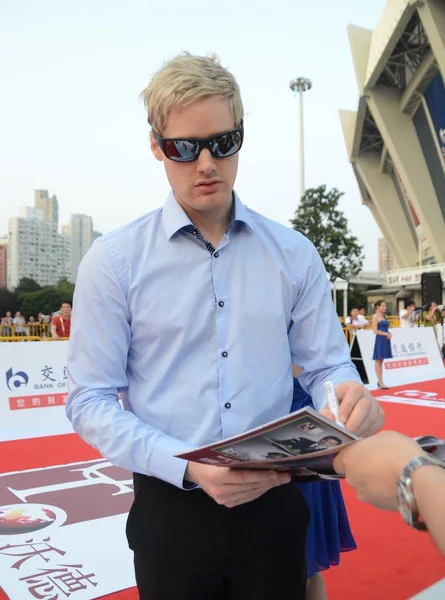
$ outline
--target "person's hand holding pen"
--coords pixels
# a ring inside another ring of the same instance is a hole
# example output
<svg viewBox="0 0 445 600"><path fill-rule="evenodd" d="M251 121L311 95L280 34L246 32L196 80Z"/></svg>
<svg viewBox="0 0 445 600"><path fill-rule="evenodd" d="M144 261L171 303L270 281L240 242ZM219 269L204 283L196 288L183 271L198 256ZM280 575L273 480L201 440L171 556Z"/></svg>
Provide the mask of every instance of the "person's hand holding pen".
<svg viewBox="0 0 445 600"><path fill-rule="evenodd" d="M323 415L344 427L349 431L361 437L367 437L378 431L382 426L384 422L384 413L378 402L364 386L355 382L345 381L338 385L335 389L331 382L326 382L325 387L327 402L326 407L319 411Z"/></svg>

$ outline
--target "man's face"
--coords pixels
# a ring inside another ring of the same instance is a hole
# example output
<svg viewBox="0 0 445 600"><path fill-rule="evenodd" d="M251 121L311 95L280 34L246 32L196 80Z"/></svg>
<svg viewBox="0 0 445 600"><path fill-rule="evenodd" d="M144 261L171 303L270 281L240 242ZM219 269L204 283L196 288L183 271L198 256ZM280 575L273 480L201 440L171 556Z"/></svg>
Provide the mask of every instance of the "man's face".
<svg viewBox="0 0 445 600"><path fill-rule="evenodd" d="M356 308L351 310L351 315L352 319L356 319L359 313L358 309Z"/></svg>
<svg viewBox="0 0 445 600"><path fill-rule="evenodd" d="M193 218L193 212L221 215L226 213L231 204L232 198L232 192L238 169L238 154L222 159L216 159L212 157L208 149L204 148L196 161L188 163L178 163L167 159L151 135L151 148L154 155L158 160L163 161L168 180L173 190L176 199ZM227 100L217 96L213 96L199 100L188 106L174 109L170 115L164 131L160 132L163 138L205 138L234 129L235 125ZM215 184L205 186L211 182Z"/></svg>
<svg viewBox="0 0 445 600"><path fill-rule="evenodd" d="M71 307L69 304L65 303L61 305L61 313L63 317L70 317L71 313Z"/></svg>

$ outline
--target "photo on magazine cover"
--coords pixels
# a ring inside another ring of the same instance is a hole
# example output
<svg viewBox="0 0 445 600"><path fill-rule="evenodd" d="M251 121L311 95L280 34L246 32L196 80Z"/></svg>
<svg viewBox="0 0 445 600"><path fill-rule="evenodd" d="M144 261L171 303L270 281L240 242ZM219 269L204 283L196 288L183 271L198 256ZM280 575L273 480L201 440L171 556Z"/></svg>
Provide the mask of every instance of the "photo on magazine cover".
<svg viewBox="0 0 445 600"><path fill-rule="evenodd" d="M219 453L236 460L257 462L267 460L274 460L294 457L332 449L343 444L350 442L351 438L347 433L343 433L311 415L305 414L299 419L293 422L276 428L259 435L232 443L218 448Z"/></svg>

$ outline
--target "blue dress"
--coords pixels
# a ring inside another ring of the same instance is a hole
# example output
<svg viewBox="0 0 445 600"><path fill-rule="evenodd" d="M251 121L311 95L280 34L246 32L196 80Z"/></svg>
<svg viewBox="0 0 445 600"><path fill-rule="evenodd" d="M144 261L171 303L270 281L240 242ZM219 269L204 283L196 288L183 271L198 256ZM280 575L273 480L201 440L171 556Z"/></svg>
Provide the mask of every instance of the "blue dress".
<svg viewBox="0 0 445 600"><path fill-rule="evenodd" d="M328 569L332 566L340 564L340 552L353 550L357 547L351 531L339 481L317 481L304 483L295 483L305 498L311 513L311 518L308 529L306 544L307 578L311 578L316 572ZM294 391L291 412L295 411L306 406L313 406L311 398L301 387L297 379L294 379Z"/></svg>
<svg viewBox="0 0 445 600"><path fill-rule="evenodd" d="M392 353L390 340L383 336L376 335L375 343L374 347L373 360L382 360L392 358ZM387 333L389 328L389 323L387 319L383 319L378 322L377 327L379 331Z"/></svg>

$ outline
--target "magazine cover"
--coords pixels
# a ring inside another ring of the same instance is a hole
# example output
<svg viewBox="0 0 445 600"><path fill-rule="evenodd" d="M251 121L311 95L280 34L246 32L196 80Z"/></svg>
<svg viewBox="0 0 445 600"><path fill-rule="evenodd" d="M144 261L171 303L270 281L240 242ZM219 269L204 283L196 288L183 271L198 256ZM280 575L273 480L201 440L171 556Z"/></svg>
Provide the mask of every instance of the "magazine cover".
<svg viewBox="0 0 445 600"><path fill-rule="evenodd" d="M247 468L291 470L294 476L306 479L339 477L333 469L333 461L337 453L347 445L360 438L338 426L321 415L311 408L307 407L243 434L178 455L178 457L194 462L238 468Z"/></svg>

